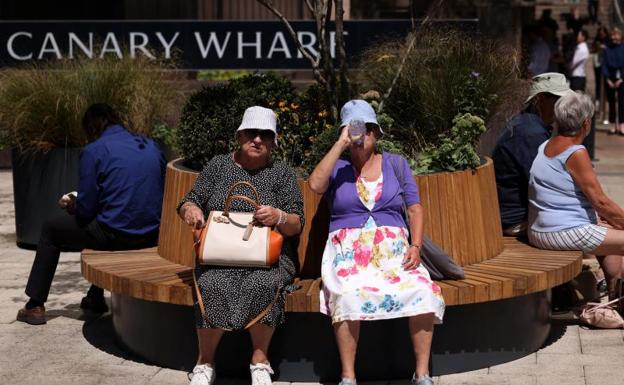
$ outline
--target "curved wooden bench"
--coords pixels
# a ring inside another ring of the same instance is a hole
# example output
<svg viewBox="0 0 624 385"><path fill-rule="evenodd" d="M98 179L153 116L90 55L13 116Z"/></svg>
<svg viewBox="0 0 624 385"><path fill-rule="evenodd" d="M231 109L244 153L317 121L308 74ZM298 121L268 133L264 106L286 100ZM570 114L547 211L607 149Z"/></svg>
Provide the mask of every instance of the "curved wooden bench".
<svg viewBox="0 0 624 385"><path fill-rule="evenodd" d="M464 267L467 276L462 280L444 280L439 282L447 306L471 304L517 297L546 290L570 280L580 273L582 266L582 256L580 252L547 251L534 248L514 238L504 238L505 249L498 257ZM83 276L89 281L111 292L149 301L155 301L180 305L193 305L193 294L191 268L171 262L160 257L156 248L129 251L101 251L87 250L83 251L81 264ZM301 288L288 296L286 306L288 312L318 312L321 278L296 280Z"/></svg>

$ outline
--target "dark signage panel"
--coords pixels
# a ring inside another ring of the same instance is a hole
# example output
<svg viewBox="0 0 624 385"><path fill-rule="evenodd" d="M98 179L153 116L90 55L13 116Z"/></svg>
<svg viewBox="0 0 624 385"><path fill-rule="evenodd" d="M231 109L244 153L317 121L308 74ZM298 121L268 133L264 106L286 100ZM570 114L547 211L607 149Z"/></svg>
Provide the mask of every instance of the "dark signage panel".
<svg viewBox="0 0 624 385"><path fill-rule="evenodd" d="M20 21L0 22L0 66L18 66L24 63L60 59L70 59L81 56L95 58L107 56L143 56L176 61L178 69L297 69L310 67L309 63L298 50L291 36L280 21L177 21L54 21L26 22ZM356 58L367 48L381 40L406 36L411 28L410 20L359 20L355 21L345 21L344 30L347 54L350 59ZM309 53L315 56L317 44L314 21L295 21L291 22L297 34L297 38ZM469 30L476 30L476 20L442 20L434 22L442 26L451 26ZM332 26L328 32L329 44L335 56L335 32Z"/></svg>

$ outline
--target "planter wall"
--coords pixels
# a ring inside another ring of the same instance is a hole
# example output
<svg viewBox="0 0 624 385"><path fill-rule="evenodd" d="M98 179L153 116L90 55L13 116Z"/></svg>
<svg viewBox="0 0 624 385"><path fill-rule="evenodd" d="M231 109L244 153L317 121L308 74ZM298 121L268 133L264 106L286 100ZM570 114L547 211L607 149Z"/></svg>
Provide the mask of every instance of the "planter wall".
<svg viewBox="0 0 624 385"><path fill-rule="evenodd" d="M35 248L39 240L42 225L46 219L64 212L58 206L58 199L67 192L76 190L78 186L79 162L80 148L57 148L44 153L36 153L25 155L21 154L16 150L12 150L12 163L17 246L31 248Z"/></svg>
<svg viewBox="0 0 624 385"><path fill-rule="evenodd" d="M462 266L493 258L503 250L503 243L492 160L488 159L479 169L450 173L440 173L416 177L420 189L422 202L427 211L426 233L456 260ZM165 185L158 252L162 257L176 263L188 266L193 266L192 238L190 230L177 215L175 208L182 197L191 189L198 173L181 166L181 159L168 163ZM306 225L300 238L298 251L302 278L320 277L320 263L328 231L328 215L327 208L321 197L311 191L306 181L300 180L299 185L303 194Z"/></svg>

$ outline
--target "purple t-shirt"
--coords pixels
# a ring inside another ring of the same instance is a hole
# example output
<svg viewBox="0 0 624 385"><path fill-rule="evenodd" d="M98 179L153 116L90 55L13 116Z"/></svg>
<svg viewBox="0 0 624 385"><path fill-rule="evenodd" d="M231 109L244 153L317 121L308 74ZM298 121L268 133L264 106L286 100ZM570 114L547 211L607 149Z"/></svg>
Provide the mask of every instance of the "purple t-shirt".
<svg viewBox="0 0 624 385"><path fill-rule="evenodd" d="M362 228L371 215L377 226L387 226L406 227L402 212L403 198L408 207L414 204L420 203L419 191L407 161L401 156L384 152L382 156L382 163L383 185L381 196L371 211L361 202L356 189L356 180L355 171L351 163L346 160L338 160L331 174L329 187L325 194L330 210L330 232L344 228ZM406 187L402 188L394 169L402 170Z"/></svg>

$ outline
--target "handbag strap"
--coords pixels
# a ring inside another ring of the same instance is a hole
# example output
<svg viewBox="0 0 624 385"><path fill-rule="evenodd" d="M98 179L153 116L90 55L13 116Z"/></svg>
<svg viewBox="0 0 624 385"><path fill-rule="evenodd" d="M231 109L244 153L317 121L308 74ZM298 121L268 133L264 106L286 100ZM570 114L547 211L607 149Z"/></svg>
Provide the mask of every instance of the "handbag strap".
<svg viewBox="0 0 624 385"><path fill-rule="evenodd" d="M405 191L405 181L403 173L403 169L396 163L398 156L392 156L390 160L391 165L393 169L394 173L398 180L402 190ZM409 215L403 193L402 196L402 208L404 220L406 221L406 225L409 232Z"/></svg>
<svg viewBox="0 0 624 385"><path fill-rule="evenodd" d="M200 307L201 316L207 326L209 324L206 316L206 312L202 297L196 277L195 272L193 268L192 273L195 291L199 307ZM275 304L279 297L279 292L278 290L275 296L270 304L244 327L244 329L248 329L262 319ZM225 330L232 330L230 329L222 329Z"/></svg>
<svg viewBox="0 0 624 385"><path fill-rule="evenodd" d="M624 299L624 295L620 297L603 304L597 305L586 311L591 312L592 312L599 309L607 307L616 303L619 301Z"/></svg>
<svg viewBox="0 0 624 385"><path fill-rule="evenodd" d="M259 205L259 202L253 200L245 196L239 195L229 195L226 200L224 210L222 215L228 218L231 207L232 202L236 200L244 201L248 203L254 207L256 210Z"/></svg>
<svg viewBox="0 0 624 385"><path fill-rule="evenodd" d="M260 199L259 194L256 188L252 183L245 181L238 181L231 185L227 192L226 197L226 201L232 195L235 188L242 185L250 188L255 196L256 206L260 204Z"/></svg>

